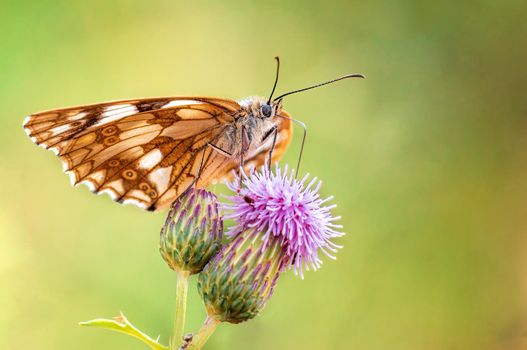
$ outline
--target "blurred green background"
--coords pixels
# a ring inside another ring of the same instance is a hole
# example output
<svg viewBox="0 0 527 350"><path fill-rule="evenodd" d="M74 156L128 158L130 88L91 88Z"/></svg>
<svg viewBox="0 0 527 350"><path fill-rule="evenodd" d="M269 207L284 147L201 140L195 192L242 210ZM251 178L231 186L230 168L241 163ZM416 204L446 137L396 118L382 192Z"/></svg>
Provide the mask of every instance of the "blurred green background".
<svg viewBox="0 0 527 350"><path fill-rule="evenodd" d="M113 203L107 196L93 196L86 187L72 188L56 157L31 143L20 126L26 114L42 110L122 98L192 94L238 98L268 94L274 78L275 54L283 59L278 94L354 71L367 74L368 79L347 81L287 98L284 108L310 127L302 169L324 180L323 195L334 195L346 232L337 261L326 261L321 271L307 273L305 281L287 272L261 316L243 325L221 325L205 349L391 349L527 349L527 181L527 4L523 1L294 1L54 1L0 0L0 349L147 349L143 344L124 336L101 330L79 328L76 322L101 316L112 317L122 310L138 327L166 342L171 329L174 303L175 276L164 264L157 251L158 233L166 217ZM205 315L193 283L190 295L188 330L197 330ZM294 164L298 156L299 132L284 161Z"/></svg>

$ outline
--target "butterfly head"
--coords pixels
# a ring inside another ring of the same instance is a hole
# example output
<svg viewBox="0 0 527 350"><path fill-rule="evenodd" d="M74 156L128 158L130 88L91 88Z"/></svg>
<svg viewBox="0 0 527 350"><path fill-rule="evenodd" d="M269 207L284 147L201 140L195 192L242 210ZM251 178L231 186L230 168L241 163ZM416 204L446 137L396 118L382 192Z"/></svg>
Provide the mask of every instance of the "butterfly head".
<svg viewBox="0 0 527 350"><path fill-rule="evenodd" d="M263 97L251 97L244 100L240 101L240 105L247 110L248 114L258 118L265 119L271 119L280 114L282 110L282 100L278 100L270 101Z"/></svg>
<svg viewBox="0 0 527 350"><path fill-rule="evenodd" d="M263 104L260 108L261 115L266 118L268 118L272 116L273 110L272 106L268 104Z"/></svg>
<svg viewBox="0 0 527 350"><path fill-rule="evenodd" d="M270 101L270 102L263 100L259 108L259 117L262 118L271 118L281 113L282 107L282 100L274 101Z"/></svg>

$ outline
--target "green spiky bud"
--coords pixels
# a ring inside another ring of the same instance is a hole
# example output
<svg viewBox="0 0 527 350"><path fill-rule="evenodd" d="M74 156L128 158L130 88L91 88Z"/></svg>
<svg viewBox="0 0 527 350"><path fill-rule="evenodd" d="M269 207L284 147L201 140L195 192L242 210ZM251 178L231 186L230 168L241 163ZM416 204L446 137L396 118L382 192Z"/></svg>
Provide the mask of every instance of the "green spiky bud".
<svg viewBox="0 0 527 350"><path fill-rule="evenodd" d="M171 269L178 271L187 271L192 274L200 272L209 261L219 250L221 246L223 225L222 218L219 213L219 206L217 198L214 194L204 189L190 188L173 203L160 234L160 253Z"/></svg>
<svg viewBox="0 0 527 350"><path fill-rule="evenodd" d="M278 240L273 237L267 237L263 240L264 233L257 231L254 227L238 234L227 244L221 250L209 263L200 274L198 280L198 289L204 302L209 316L221 322L240 323L253 318L261 311L272 294L279 275L286 265L287 257Z"/></svg>

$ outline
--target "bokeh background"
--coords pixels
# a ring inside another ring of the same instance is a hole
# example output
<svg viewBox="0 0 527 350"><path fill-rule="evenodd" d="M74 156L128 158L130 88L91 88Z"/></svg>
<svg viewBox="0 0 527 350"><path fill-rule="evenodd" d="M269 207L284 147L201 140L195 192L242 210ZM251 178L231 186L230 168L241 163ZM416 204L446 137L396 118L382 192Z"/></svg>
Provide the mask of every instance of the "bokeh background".
<svg viewBox="0 0 527 350"><path fill-rule="evenodd" d="M290 273L283 276L272 299L260 317L242 325L221 325L205 349L359 349L363 350L464 349L527 349L527 180L527 4L523 1L268 1L80 1L0 0L0 349L147 349L139 341L107 331L77 327L77 321L114 316L121 310L140 328L167 341L173 318L175 277L157 254L158 234L165 214L145 213L133 207L114 204L107 196L93 196L86 187L72 188L56 157L31 143L20 126L26 114L46 109L131 97L197 94L236 98L268 94L274 78L274 56L279 54L283 62L279 93L352 72L366 73L367 80L350 80L287 98L284 108L310 127L302 170L322 178L324 195L334 195L346 232L337 261L326 261L321 271L308 273L304 281ZM190 291L188 331L197 330L205 315L193 281ZM300 139L296 137L284 162L295 164Z"/></svg>

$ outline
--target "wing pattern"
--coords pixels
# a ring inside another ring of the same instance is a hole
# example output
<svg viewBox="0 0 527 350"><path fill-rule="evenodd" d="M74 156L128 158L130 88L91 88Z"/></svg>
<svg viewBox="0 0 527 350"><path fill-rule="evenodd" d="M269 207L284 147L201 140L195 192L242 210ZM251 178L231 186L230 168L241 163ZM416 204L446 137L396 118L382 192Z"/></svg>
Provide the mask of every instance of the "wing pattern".
<svg viewBox="0 0 527 350"><path fill-rule="evenodd" d="M59 156L74 185L84 183L95 193L107 193L115 200L122 203L131 203L145 209L158 210L168 207L194 180L203 156L204 163L198 186L205 186L213 180L224 175L229 169L228 165L233 161L205 146L209 142L213 143L220 137L225 126L233 121L233 116L239 106L235 101L221 99L192 97L188 98L167 98L132 100L69 108L30 115L24 124L25 130L35 143L53 151Z"/></svg>

